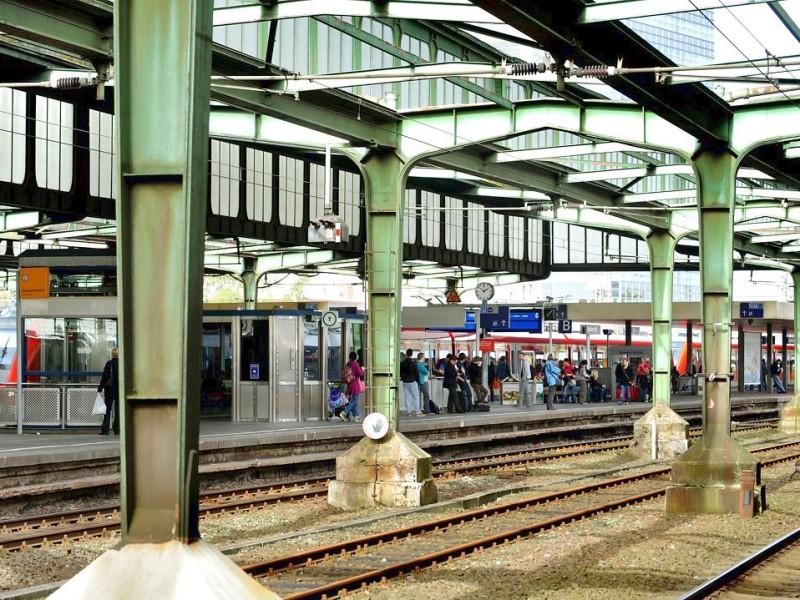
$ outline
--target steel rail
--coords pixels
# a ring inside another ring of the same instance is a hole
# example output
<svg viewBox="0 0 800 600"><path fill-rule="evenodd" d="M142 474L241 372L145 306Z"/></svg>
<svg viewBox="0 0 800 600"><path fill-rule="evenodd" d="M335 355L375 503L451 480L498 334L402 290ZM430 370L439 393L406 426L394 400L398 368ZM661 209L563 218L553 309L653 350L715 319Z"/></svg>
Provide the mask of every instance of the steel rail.
<svg viewBox="0 0 800 600"><path fill-rule="evenodd" d="M7 551L17 551L27 547L35 547L48 543L62 543L88 537L95 537L120 530L119 505L99 507L10 519L0 521L0 549ZM201 518L230 513L243 512L282 502L293 502L325 496L330 477L318 477L306 480L298 480L269 486L243 487L216 492L210 492L202 494L199 512ZM444 478L473 473L479 473L528 464L534 464L619 449L627 447L626 435L608 440L567 444L563 446L549 446L548 452L528 451L514 453L504 452L495 454L487 460L481 460L477 457L437 461L433 477ZM765 450L773 450L800 444L799 441L775 445ZM568 452L557 452L561 447L566 448ZM497 461L496 456L507 457Z"/></svg>
<svg viewBox="0 0 800 600"><path fill-rule="evenodd" d="M785 549L796 543L800 540L800 527L759 550L722 573L698 586L683 596L679 600L702 600L719 591L740 577L752 571Z"/></svg>

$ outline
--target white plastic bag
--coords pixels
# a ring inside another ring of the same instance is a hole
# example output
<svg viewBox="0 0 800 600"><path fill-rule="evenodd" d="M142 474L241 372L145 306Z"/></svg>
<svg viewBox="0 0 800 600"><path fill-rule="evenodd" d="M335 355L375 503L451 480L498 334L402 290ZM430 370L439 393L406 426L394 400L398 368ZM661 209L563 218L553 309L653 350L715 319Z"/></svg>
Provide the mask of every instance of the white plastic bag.
<svg viewBox="0 0 800 600"><path fill-rule="evenodd" d="M106 411L106 407L104 397L102 393L98 392L95 401L92 411L92 415L105 415Z"/></svg>

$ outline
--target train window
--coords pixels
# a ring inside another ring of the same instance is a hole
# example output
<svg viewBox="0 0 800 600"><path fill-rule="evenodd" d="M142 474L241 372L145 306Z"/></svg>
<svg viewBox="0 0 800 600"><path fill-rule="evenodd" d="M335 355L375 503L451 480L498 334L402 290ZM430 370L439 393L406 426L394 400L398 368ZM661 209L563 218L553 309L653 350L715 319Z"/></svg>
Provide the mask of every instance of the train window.
<svg viewBox="0 0 800 600"><path fill-rule="evenodd" d="M111 355L111 349L117 346L117 323L115 319L90 318L29 318L24 320L23 329L25 336L26 369L23 381L32 382L74 383L98 380L105 364Z"/></svg>
<svg viewBox="0 0 800 600"><path fill-rule="evenodd" d="M307 381L320 381L319 338L319 322L304 322L303 360L304 378Z"/></svg>

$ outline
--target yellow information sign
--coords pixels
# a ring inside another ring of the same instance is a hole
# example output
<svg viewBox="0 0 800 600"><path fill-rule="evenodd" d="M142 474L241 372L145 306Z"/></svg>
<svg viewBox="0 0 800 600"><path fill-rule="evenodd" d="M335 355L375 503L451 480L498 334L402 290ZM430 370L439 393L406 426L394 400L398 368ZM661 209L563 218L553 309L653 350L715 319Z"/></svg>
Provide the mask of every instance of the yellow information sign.
<svg viewBox="0 0 800 600"><path fill-rule="evenodd" d="M49 267L28 267L19 269L19 287L21 299L32 299L49 298L50 294L49 271Z"/></svg>

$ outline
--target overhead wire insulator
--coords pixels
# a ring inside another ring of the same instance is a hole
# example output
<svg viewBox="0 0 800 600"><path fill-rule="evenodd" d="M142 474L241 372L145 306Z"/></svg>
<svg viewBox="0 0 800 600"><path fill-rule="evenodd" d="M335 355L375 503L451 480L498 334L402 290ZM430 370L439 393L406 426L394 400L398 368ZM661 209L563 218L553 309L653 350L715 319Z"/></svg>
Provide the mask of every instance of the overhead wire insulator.
<svg viewBox="0 0 800 600"><path fill-rule="evenodd" d="M56 79L52 82L51 87L62 90L74 90L96 86L96 82L93 78L73 76L74 77L64 77Z"/></svg>
<svg viewBox="0 0 800 600"><path fill-rule="evenodd" d="M545 73L548 69L547 65L543 63L514 63L510 65L510 75L519 76L523 76L534 75L538 73Z"/></svg>
<svg viewBox="0 0 800 600"><path fill-rule="evenodd" d="M609 75L609 66L605 65L590 65L582 67L582 77L590 77L600 79L606 79Z"/></svg>

